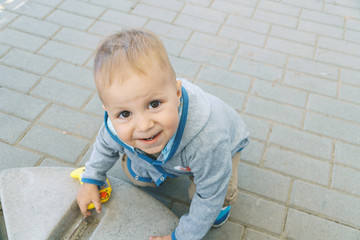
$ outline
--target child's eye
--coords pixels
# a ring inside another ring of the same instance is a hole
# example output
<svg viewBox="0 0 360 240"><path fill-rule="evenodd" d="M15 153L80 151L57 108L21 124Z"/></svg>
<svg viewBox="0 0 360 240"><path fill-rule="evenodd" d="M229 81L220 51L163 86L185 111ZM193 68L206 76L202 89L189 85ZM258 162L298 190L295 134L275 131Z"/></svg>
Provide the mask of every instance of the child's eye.
<svg viewBox="0 0 360 240"><path fill-rule="evenodd" d="M151 102L150 101L149 107L150 109L157 108L159 107L161 103L159 102L161 101L156 100Z"/></svg>
<svg viewBox="0 0 360 240"><path fill-rule="evenodd" d="M117 116L124 119L130 117L131 116L131 112L127 111L124 111L122 112Z"/></svg>

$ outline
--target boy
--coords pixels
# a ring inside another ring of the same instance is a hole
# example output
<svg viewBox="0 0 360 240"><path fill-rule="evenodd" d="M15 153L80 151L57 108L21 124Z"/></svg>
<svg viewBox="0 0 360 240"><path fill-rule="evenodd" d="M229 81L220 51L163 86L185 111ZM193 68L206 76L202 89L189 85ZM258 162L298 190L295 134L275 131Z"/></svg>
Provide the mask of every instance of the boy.
<svg viewBox="0 0 360 240"><path fill-rule="evenodd" d="M184 79L177 79L162 42L152 33L144 30L133 29L123 31L108 37L98 47L94 65L94 73L96 86L105 111L105 120L98 134L91 157L85 166L85 171L82 176L83 184L78 193L78 204L84 216L91 215L86 206L93 201L97 212L101 211L98 189L105 181L107 172L119 158L119 154L123 154L122 163L124 172L134 184L141 186L159 186L166 178L187 175L191 180L189 196L192 200L189 213L181 217L179 224L173 233L162 237L150 237L150 239L168 239L191 240L202 239L212 226L220 226L228 219L230 206L235 200L237 193L237 167L241 150L248 144L248 133L237 113L219 99L204 92L199 88Z"/></svg>

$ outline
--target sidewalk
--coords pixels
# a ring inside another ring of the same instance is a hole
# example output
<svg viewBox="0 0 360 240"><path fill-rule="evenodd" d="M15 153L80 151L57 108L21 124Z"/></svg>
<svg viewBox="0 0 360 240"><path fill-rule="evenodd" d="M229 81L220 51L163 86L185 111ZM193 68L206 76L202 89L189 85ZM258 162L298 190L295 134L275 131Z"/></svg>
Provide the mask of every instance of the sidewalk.
<svg viewBox="0 0 360 240"><path fill-rule="evenodd" d="M327 239L360 239L360 113L360 2L356 0L172 0L30 0L0 0L0 169L37 166L81 166L87 161L98 129L103 121L103 111L95 90L92 74L93 56L98 43L105 36L124 27L144 27L158 34L164 42L178 76L187 78L211 93L218 96L235 108L247 123L251 136L251 144L244 150L239 168L239 195L237 203L233 206L229 222L219 229L212 230L205 239L268 239L304 239L308 240ZM145 189L161 201L179 216L188 211L187 189L188 179L180 178L165 183L161 188L153 190ZM111 175L126 180L118 163L111 171Z"/></svg>

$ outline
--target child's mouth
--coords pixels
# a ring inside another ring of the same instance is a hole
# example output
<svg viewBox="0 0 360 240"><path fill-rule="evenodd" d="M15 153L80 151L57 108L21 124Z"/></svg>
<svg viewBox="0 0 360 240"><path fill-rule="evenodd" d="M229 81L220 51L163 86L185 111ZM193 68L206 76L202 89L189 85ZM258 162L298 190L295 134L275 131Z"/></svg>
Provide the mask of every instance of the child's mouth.
<svg viewBox="0 0 360 240"><path fill-rule="evenodd" d="M161 133L160 131L159 133L158 133L153 136L149 138L146 138L140 140L146 144L154 144L158 139Z"/></svg>

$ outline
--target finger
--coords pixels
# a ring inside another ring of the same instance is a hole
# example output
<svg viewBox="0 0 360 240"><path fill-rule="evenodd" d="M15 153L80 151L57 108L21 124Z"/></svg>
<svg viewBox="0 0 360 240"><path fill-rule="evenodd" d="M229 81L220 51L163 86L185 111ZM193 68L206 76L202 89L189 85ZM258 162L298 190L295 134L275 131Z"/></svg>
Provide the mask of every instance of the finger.
<svg viewBox="0 0 360 240"><path fill-rule="evenodd" d="M80 210L83 216L86 217L92 214L91 213L91 212L87 210L87 204L79 203L78 203Z"/></svg>
<svg viewBox="0 0 360 240"><path fill-rule="evenodd" d="M99 213L101 213L102 207L100 200L97 200L93 201L93 202L95 206L96 211Z"/></svg>

